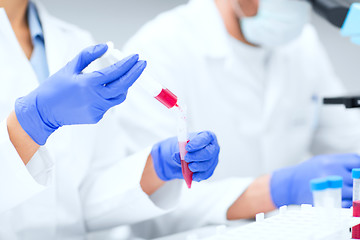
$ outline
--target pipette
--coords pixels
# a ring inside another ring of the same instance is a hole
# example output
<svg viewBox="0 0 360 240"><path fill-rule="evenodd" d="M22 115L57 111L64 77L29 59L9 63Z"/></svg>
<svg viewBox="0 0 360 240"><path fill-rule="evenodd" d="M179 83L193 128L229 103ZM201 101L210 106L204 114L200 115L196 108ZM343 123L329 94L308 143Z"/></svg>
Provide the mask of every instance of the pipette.
<svg viewBox="0 0 360 240"><path fill-rule="evenodd" d="M182 105L182 107L177 107L178 113L178 138L180 155L182 171L183 176L188 187L189 188L191 188L193 174L189 168L188 164L185 160L185 156L187 152L185 148L187 143L189 142L187 128L187 121L186 116L187 110L185 105Z"/></svg>
<svg viewBox="0 0 360 240"><path fill-rule="evenodd" d="M155 98L169 109L178 106L177 103L178 99L176 95L171 92L171 91L164 87L145 72L142 75L142 76L134 83L139 85L145 90L152 96ZM116 61L119 61L125 57L122 53L122 52L117 49L114 48L114 46L113 42L107 42L108 48L107 52L105 53L104 57L109 58Z"/></svg>
<svg viewBox="0 0 360 240"><path fill-rule="evenodd" d="M175 106L178 111L179 118L178 129L178 137L180 154L182 170L183 176L188 188L191 188L192 178L193 173L189 170L188 164L185 160L185 156L187 152L185 149L185 147L188 142L186 116L186 108L178 106L178 99L176 95L156 81L150 76L145 72L142 75L141 79L138 79L135 83L142 87L146 91L152 96L164 105L169 109L171 109ZM114 44L111 42L107 42L108 48L107 52L104 55L104 57L115 61L113 62L123 60L124 56L121 51L114 48Z"/></svg>

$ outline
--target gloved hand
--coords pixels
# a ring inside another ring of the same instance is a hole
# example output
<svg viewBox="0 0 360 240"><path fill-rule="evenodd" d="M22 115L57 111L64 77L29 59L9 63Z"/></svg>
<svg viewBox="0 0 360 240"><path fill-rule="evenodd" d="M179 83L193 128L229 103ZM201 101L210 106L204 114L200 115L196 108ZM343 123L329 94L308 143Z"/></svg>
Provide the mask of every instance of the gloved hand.
<svg viewBox="0 0 360 240"><path fill-rule="evenodd" d="M315 178L326 177L332 175L337 175L343 177L344 184L342 190L342 203L343 207L350 207L352 204L352 189L353 181L351 172L353 168L360 168L360 156L356 154L340 154L338 155L324 155L313 157L313 158L292 167L285 168L275 171L272 175L270 185L271 196L274 204L277 207L294 204L298 205L303 204L312 204L313 202L312 193L310 189L310 181Z"/></svg>
<svg viewBox="0 0 360 240"><path fill-rule="evenodd" d="M186 146L186 151L188 152L185 156L185 161L189 163L189 168L193 173L193 180L198 182L209 178L213 173L218 163L218 158L220 150L215 133L207 131L203 132L190 134L190 140ZM174 137L163 141L153 146L151 153L155 170L160 179L167 181L174 179L183 179L181 167L181 161L179 152L178 139Z"/></svg>
<svg viewBox="0 0 360 240"><path fill-rule="evenodd" d="M40 145L44 145L51 134L60 127L65 125L84 124L94 124L101 120L106 111L110 108L121 103L125 100L128 88L137 80L146 66L146 61L138 61L138 55L132 55L104 69L90 73L83 74L82 70L95 60L103 55L107 50L107 44L100 44L85 49L69 63L28 95L17 99L15 106L15 110L17 118L22 127L35 142Z"/></svg>

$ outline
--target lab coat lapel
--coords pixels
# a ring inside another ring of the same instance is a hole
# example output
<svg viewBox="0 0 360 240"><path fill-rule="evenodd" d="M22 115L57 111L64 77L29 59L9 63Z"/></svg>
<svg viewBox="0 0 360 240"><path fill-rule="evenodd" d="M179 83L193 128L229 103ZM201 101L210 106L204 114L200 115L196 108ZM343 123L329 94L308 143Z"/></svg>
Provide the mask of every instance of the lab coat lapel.
<svg viewBox="0 0 360 240"><path fill-rule="evenodd" d="M5 11L3 8L0 8L0 68L1 66L0 77L1 84L0 91L0 105L2 114L7 114L13 110L15 101L19 97L24 96L38 86L38 83L36 75L29 61L26 57L14 33ZM0 118L3 119L8 116L1 115Z"/></svg>
<svg viewBox="0 0 360 240"><path fill-rule="evenodd" d="M20 46L13 30L9 21L6 13L4 8L0 8L0 39L2 43L4 50L1 55L2 60L7 59L11 57L17 57L26 58ZM8 54L6 53L11 53L12 54Z"/></svg>
<svg viewBox="0 0 360 240"><path fill-rule="evenodd" d="M266 78L266 84L264 102L264 123L268 123L272 122L272 117L276 116L275 111L278 107L282 101L287 101L283 98L286 96L286 90L288 86L292 76L284 76L290 71L283 71L283 69L287 67L288 63L287 59L285 55L281 54L281 51L270 53L267 65ZM278 57L278 55L282 55L282 57ZM264 127L269 127L268 125Z"/></svg>
<svg viewBox="0 0 360 240"><path fill-rule="evenodd" d="M71 44L68 39L66 34L63 30L56 25L58 20L51 16L42 5L42 4L35 0L34 2L37 8L40 20L42 25L44 36L46 55L48 63L49 70L49 74L52 75L64 66L64 62L68 62L68 53L67 49Z"/></svg>

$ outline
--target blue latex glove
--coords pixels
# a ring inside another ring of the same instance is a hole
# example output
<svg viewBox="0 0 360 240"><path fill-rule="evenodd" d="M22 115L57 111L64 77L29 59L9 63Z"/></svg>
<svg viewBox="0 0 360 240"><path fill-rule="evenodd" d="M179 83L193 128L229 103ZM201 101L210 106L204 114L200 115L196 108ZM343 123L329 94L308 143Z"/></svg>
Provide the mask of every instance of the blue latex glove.
<svg viewBox="0 0 360 240"><path fill-rule="evenodd" d="M343 207L350 207L352 204L352 189L353 181L351 172L353 168L360 168L360 156L356 154L340 154L338 155L326 155L318 156L292 167L284 168L276 171L272 174L270 186L271 196L276 207L293 204L297 205L304 204L312 204L313 202L312 193L310 189L310 179L325 177L332 175L337 175L343 177L344 184L342 190L342 203Z"/></svg>
<svg viewBox="0 0 360 240"><path fill-rule="evenodd" d="M207 179L211 177L218 163L218 158L220 150L215 133L207 131L190 134L190 140L185 148L188 152L185 156L185 161L189 163L189 168L193 173L193 180L198 182ZM183 179L181 167L181 162L178 143L178 139L174 137L163 141L153 146L151 153L155 170L160 179L167 181L174 179Z"/></svg>
<svg viewBox="0 0 360 240"><path fill-rule="evenodd" d="M146 66L146 62L142 61L138 61L138 55L133 55L104 69L90 73L83 74L82 70L95 60L103 55L107 50L107 44L100 44L85 49L69 63L28 95L17 99L15 106L15 110L17 118L22 127L35 142L40 145L44 145L51 134L60 127L65 125L84 124L94 124L101 120L106 111L110 108L121 103L125 100L128 88L137 80Z"/></svg>

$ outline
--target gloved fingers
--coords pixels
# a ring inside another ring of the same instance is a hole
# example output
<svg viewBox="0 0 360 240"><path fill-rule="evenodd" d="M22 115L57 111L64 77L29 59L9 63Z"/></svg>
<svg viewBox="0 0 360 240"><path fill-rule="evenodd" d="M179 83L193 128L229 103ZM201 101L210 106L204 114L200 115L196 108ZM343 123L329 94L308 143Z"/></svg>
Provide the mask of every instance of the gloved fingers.
<svg viewBox="0 0 360 240"><path fill-rule="evenodd" d="M207 171L205 172L197 172L193 174L193 181L199 182L205 180L209 179L213 174L213 171Z"/></svg>
<svg viewBox="0 0 360 240"><path fill-rule="evenodd" d="M98 85L102 85L107 84L119 79L134 67L136 63L138 63L139 56L136 54L129 56L114 64L103 69L86 74L84 75L87 77L95 84Z"/></svg>
<svg viewBox="0 0 360 240"><path fill-rule="evenodd" d="M90 124L95 124L99 122L103 117L103 113L102 115L95 116L90 120L89 121Z"/></svg>
<svg viewBox="0 0 360 240"><path fill-rule="evenodd" d="M342 207L345 208L350 208L352 205L352 200L343 200L342 203Z"/></svg>
<svg viewBox="0 0 360 240"><path fill-rule="evenodd" d="M210 159L209 161L196 162L192 162L188 164L189 168L193 173L198 172L204 172L209 170L213 167L213 163Z"/></svg>
<svg viewBox="0 0 360 240"><path fill-rule="evenodd" d="M193 173L193 180L199 182L203 180L205 180L211 177L213 174L215 170L218 163L217 161L216 161L212 163L212 165L209 170L201 172L197 172Z"/></svg>
<svg viewBox="0 0 360 240"><path fill-rule="evenodd" d="M107 99L105 100L108 104L108 108L110 108L114 106L118 105L124 102L127 96L127 92L124 94L122 94L114 98Z"/></svg>
<svg viewBox="0 0 360 240"><path fill-rule="evenodd" d="M118 95L128 91L128 90L137 79L139 78L146 66L146 62L144 61L138 61L128 72L119 79L112 82L104 86L102 86L99 90L100 95L104 97L105 98L112 98L118 96Z"/></svg>
<svg viewBox="0 0 360 240"><path fill-rule="evenodd" d="M172 156L172 160L173 158L174 163L177 167L181 167L181 161L180 154L178 151L176 154L175 152Z"/></svg>
<svg viewBox="0 0 360 240"><path fill-rule="evenodd" d="M197 151L205 147L212 142L215 141L216 141L217 143L215 134L209 131L205 131L199 133L191 139L190 140L188 144L186 146L186 151L191 152Z"/></svg>
<svg viewBox="0 0 360 240"><path fill-rule="evenodd" d="M342 191L342 198L345 199L352 199L353 191L352 187L347 186L343 186Z"/></svg>
<svg viewBox="0 0 360 240"><path fill-rule="evenodd" d="M353 180L352 177L351 172L348 172L347 176L343 176L343 181L344 185L349 186L353 187L352 186L353 184Z"/></svg>
<svg viewBox="0 0 360 240"><path fill-rule="evenodd" d="M68 66L73 70L75 74L78 74L92 62L100 57L107 51L108 47L106 44L100 44L86 48L82 51L70 62Z"/></svg>
<svg viewBox="0 0 360 240"><path fill-rule="evenodd" d="M219 146L216 144L210 143L210 144L199 150L194 152L188 152L185 156L185 161L190 163L191 162L196 162L207 161L214 158L217 158L219 154L220 150Z"/></svg>
<svg viewBox="0 0 360 240"><path fill-rule="evenodd" d="M357 154L340 154L342 155L337 155L338 160L342 163L344 164L345 168L351 171L354 168L360 168L360 156Z"/></svg>

